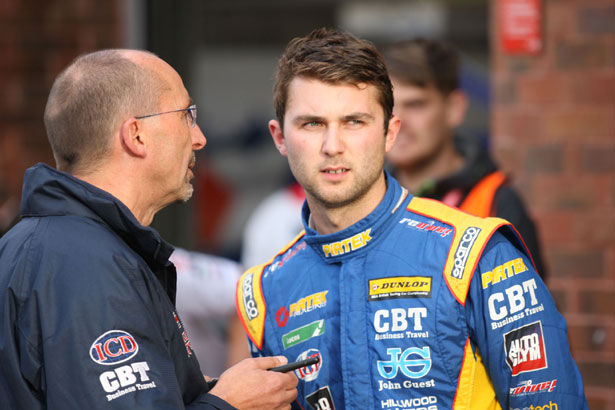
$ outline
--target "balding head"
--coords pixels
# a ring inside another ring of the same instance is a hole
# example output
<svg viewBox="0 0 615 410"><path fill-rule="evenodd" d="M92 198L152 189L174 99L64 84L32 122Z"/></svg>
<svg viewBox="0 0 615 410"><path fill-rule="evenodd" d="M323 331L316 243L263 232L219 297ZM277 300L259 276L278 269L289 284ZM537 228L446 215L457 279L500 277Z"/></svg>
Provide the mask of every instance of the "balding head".
<svg viewBox="0 0 615 410"><path fill-rule="evenodd" d="M104 50L80 56L56 78L49 95L44 116L47 133L58 169L74 174L79 173L87 173L97 168L107 157L110 151L112 137L118 130L123 121L131 117L157 111L161 97L170 87L163 74L165 70L173 69L152 53L134 50Z"/></svg>

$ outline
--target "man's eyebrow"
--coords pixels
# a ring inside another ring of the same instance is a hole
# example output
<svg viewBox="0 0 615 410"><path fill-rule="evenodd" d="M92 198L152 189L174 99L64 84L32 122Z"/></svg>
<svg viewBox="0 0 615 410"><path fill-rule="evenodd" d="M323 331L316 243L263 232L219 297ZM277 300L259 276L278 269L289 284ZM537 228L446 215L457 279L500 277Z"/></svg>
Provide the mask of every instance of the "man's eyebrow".
<svg viewBox="0 0 615 410"><path fill-rule="evenodd" d="M372 114L360 112L355 112L357 113L352 113L341 117L345 120L356 120L358 119L368 121L374 120L375 118Z"/></svg>
<svg viewBox="0 0 615 410"><path fill-rule="evenodd" d="M312 115L300 115L298 116L293 118L292 121L295 124L310 122L319 121L319 122L324 120L324 118L320 116Z"/></svg>

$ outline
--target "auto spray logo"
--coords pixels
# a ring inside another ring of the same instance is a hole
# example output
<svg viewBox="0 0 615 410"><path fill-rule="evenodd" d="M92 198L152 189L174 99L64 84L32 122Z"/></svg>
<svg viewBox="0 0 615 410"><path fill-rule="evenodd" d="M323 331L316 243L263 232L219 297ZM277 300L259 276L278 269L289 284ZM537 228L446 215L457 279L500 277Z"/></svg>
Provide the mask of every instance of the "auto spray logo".
<svg viewBox="0 0 615 410"><path fill-rule="evenodd" d="M105 333L96 339L90 348L90 356L94 362L105 365L112 365L127 361L136 355L138 351L138 345L133 336L126 332L121 330L112 330Z"/></svg>
<svg viewBox="0 0 615 410"><path fill-rule="evenodd" d="M318 357L319 361L315 364L297 369L295 372L298 378L306 382L312 381L316 379L322 366L323 360L320 351L317 349L310 349L303 352L297 357L296 361L304 360L310 358L314 357Z"/></svg>

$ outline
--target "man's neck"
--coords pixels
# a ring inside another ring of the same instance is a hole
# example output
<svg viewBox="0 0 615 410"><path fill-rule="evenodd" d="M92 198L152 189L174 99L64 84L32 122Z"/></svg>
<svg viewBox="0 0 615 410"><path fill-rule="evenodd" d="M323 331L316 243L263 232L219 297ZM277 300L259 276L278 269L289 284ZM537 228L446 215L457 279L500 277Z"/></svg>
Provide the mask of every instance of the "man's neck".
<svg viewBox="0 0 615 410"><path fill-rule="evenodd" d="M439 152L436 156L411 167L397 168L395 174L396 178L402 186L408 189L411 193L416 194L429 182L447 177L452 175L458 171L464 166L465 160L463 156L451 145Z"/></svg>
<svg viewBox="0 0 615 410"><path fill-rule="evenodd" d="M112 195L129 208L134 217L144 226L148 226L152 223L154 215L161 209L155 207L150 204L148 192L141 192L143 185L130 184L133 181L138 181L138 178L125 178L122 173L104 172L106 173L101 172L93 174L74 175L78 178L83 180Z"/></svg>

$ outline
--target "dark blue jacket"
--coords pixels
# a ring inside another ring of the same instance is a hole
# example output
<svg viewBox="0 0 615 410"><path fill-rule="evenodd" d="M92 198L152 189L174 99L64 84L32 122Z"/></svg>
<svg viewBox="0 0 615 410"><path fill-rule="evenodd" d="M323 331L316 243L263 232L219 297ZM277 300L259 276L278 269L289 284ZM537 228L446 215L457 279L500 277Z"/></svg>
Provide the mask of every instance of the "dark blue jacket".
<svg viewBox="0 0 615 410"><path fill-rule="evenodd" d="M174 249L152 229L141 225L125 205L108 193L78 179L40 163L26 171L22 200L22 221L0 239L0 406L4 409L234 409L225 402L209 394L188 338L174 307L176 276L175 267L167 260Z"/></svg>

